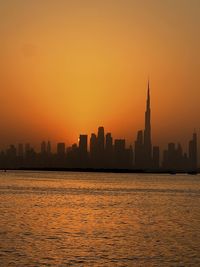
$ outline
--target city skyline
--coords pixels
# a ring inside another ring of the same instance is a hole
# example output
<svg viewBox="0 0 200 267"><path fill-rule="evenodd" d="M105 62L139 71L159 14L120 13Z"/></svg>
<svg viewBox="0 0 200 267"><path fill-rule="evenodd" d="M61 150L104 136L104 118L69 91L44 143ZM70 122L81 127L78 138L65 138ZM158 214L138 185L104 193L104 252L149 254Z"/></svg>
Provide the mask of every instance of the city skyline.
<svg viewBox="0 0 200 267"><path fill-rule="evenodd" d="M200 18L199 14L200 2L196 0L186 1L175 0L163 1L154 0L148 1L143 0L137 1L124 0L92 1L52 0L30 1L21 0L17 2L12 0L2 0L0 5L2 13L0 20L0 30L2 38L0 49L1 64L0 95L1 102L0 109L0 118L2 131L0 131L0 147L5 148L6 144L28 141L36 146L44 139L48 139L55 143L61 140L70 143L76 142L79 133L84 132L88 134L94 131L99 125L103 125L115 138L126 137L129 143L133 142L134 135L143 124L144 99L146 95L146 81L148 74L151 79L153 109L152 136L160 146L164 147L169 140L178 140L185 146L190 135L194 128L199 132L200 96L200 78L199 74L200 56L199 50L200 42L199 32Z"/></svg>
<svg viewBox="0 0 200 267"><path fill-rule="evenodd" d="M122 169L144 171L197 171L198 163L197 132L193 132L192 138L189 141L187 151L184 150L180 142L176 143L170 142L164 151L161 150L159 146L152 143L151 110L151 104L150 83L148 79L146 102L146 107L144 119L144 130L140 130L138 131L136 140L128 147L126 143L126 139L114 139L111 132L105 132L104 127L100 126L97 133L93 133L89 136L86 134L80 134L79 137L78 142L68 146L63 142L57 143L56 153L52 153L51 141L42 141L39 154L37 153L29 143L24 144L18 144L18 149L12 144L6 151L2 151L0 155L0 166L2 169L17 168L77 168L110 169Z"/></svg>
<svg viewBox="0 0 200 267"><path fill-rule="evenodd" d="M145 125L146 133L150 131L150 136L145 139L150 139L149 142L152 143L152 140L155 140L155 138L152 134L154 131L151 126L152 122L149 120L151 120L151 116L150 97L150 80L148 77L147 82L147 95L146 102L145 121ZM79 140L78 134L77 132L76 137L71 144L67 136L60 141L58 138L58 141L53 141L49 138L39 138L41 143L42 141L40 140L48 140L45 142L51 142L52 144L52 152L56 152L57 143L61 143L60 142L64 143L68 146L69 146L74 143L76 143L76 140ZM116 139L124 138L127 142L127 145L132 145L134 141L133 140L137 138L138 133L137 130L131 134L132 138L129 137L129 140L124 134L120 136L115 136ZM30 142L28 138L27 137L26 141L23 140L15 142L10 142L10 143L17 144L26 143L30 144L31 143L36 151L40 151L41 147L40 143L38 142ZM190 135L189 135L184 138L184 142L182 144L183 148L187 150L187 141ZM158 140L157 145L159 145L163 150L166 146L168 142L161 142L161 144ZM196 129L199 129L198 124L197 126L190 129L188 130L191 134L191 130L194 129L192 130L196 133L200 132ZM7 143L2 146L0 146L0 150L4 150L8 147L9 143L8 143ZM179 142L177 137L174 140L170 138L170 142L176 141ZM83 130L83 134L87 135L91 134ZM200 146L199 142L198 145L198 151L200 147ZM49 134L49 136L52 129L48 129L50 130ZM145 133L144 131L144 135L146 135ZM88 147L89 149L89 144Z"/></svg>

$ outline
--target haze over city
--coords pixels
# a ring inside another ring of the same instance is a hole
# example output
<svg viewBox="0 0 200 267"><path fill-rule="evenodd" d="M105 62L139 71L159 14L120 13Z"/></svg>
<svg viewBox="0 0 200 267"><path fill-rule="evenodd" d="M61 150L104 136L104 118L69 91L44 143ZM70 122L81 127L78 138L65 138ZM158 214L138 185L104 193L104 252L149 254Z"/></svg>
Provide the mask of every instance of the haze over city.
<svg viewBox="0 0 200 267"><path fill-rule="evenodd" d="M93 171L117 171L121 170L131 172L164 172L173 173L180 172L197 174L199 170L198 167L198 156L197 135L196 130L193 132L192 137L188 142L187 151L184 150L181 143L169 142L167 148L162 152L159 146L152 144L151 105L151 101L150 84L148 80L147 90L146 107L144 118L144 129L138 130L136 139L133 146L127 147L126 139L113 139L111 131L106 133L103 126L98 127L97 134L93 132L90 136L80 133L78 142L66 147L64 142L57 143L56 153L52 153L51 141L42 141L39 153L36 152L34 147L30 143L18 144L18 147L12 144L5 151L1 151L0 156L0 169L8 170L6 169L33 170L54 170Z"/></svg>
<svg viewBox="0 0 200 267"><path fill-rule="evenodd" d="M199 30L200 20L199 12L200 8L200 1L127 1L50 1L16 1L7 0L1 2L0 30L2 39L0 49L1 65L0 118L1 122L0 145L3 148L11 143L26 142L37 144L46 139L56 142L62 140L70 144L76 142L80 132L88 134L95 131L98 126L102 125L117 138L125 138L131 143L135 140L137 130L143 127L143 113L145 109L146 87L148 77L150 77L152 97L152 138L160 145L164 146L170 141L181 141L185 146L194 128L199 132L199 115L200 79L199 73L200 57L198 51L200 44Z"/></svg>

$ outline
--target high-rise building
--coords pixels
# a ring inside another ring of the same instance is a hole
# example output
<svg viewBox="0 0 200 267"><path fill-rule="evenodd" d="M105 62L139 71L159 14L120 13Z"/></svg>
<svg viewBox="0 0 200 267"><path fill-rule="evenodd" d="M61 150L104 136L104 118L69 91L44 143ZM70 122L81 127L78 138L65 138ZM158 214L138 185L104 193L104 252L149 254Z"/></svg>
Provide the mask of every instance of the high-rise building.
<svg viewBox="0 0 200 267"><path fill-rule="evenodd" d="M115 152L119 153L123 153L125 150L125 139L116 139L114 143L114 148Z"/></svg>
<svg viewBox="0 0 200 267"><path fill-rule="evenodd" d="M109 153L107 154L111 154L113 149L113 139L111 133L107 133L106 136L105 148L106 154Z"/></svg>
<svg viewBox="0 0 200 267"><path fill-rule="evenodd" d="M47 145L46 150L48 155L52 154L51 153L51 144L49 140L47 143Z"/></svg>
<svg viewBox="0 0 200 267"><path fill-rule="evenodd" d="M153 149L153 160L152 158L153 163L152 166L154 170L158 170L159 169L160 161L160 151L158 146L154 146Z"/></svg>
<svg viewBox="0 0 200 267"><path fill-rule="evenodd" d="M59 142L61 143L57 143L57 150L56 157L54 157L54 165L59 168L59 167L64 168L67 166L66 148L66 146L64 142Z"/></svg>
<svg viewBox="0 0 200 267"><path fill-rule="evenodd" d="M114 142L114 167L117 168L121 168L121 169L125 168L126 164L126 156L125 143L125 139L116 139Z"/></svg>
<svg viewBox="0 0 200 267"><path fill-rule="evenodd" d="M104 154L105 142L104 127L100 127L98 128L97 143L97 159L98 167L104 167L105 157L104 157L105 155Z"/></svg>
<svg viewBox="0 0 200 267"><path fill-rule="evenodd" d="M46 142L44 140L41 144L41 153L42 155L46 154Z"/></svg>
<svg viewBox="0 0 200 267"><path fill-rule="evenodd" d="M144 160L145 168L151 168L152 164L152 149L151 132L151 115L150 98L150 87L149 82L148 80L147 98L146 104L145 121L144 139Z"/></svg>
<svg viewBox="0 0 200 267"><path fill-rule="evenodd" d="M96 154L97 150L97 139L96 134L92 133L90 139L90 155L93 156Z"/></svg>
<svg viewBox="0 0 200 267"><path fill-rule="evenodd" d="M112 168L113 166L113 139L111 133L107 133L106 135L105 142L105 166L108 168Z"/></svg>
<svg viewBox="0 0 200 267"><path fill-rule="evenodd" d="M189 141L189 168L192 170L196 170L197 168L197 135L198 134L194 133L193 134L192 140Z"/></svg>
<svg viewBox="0 0 200 267"><path fill-rule="evenodd" d="M79 150L81 154L87 154L87 137L88 139L87 135L80 135L79 140Z"/></svg>
<svg viewBox="0 0 200 267"><path fill-rule="evenodd" d="M146 103L145 120L145 127L144 131L139 131L137 136L137 140L135 142L135 168L137 169L148 170L152 169L153 165L152 150L151 131L151 108L150 103L151 105L150 98L150 87L149 82L148 80L147 97Z"/></svg>
<svg viewBox="0 0 200 267"><path fill-rule="evenodd" d="M59 157L63 157L65 154L65 143L64 142L62 143L58 143L57 146L57 154Z"/></svg>
<svg viewBox="0 0 200 267"><path fill-rule="evenodd" d="M97 165L97 137L95 133L92 133L90 139L90 162L91 167L95 168Z"/></svg>
<svg viewBox="0 0 200 267"><path fill-rule="evenodd" d="M143 169L144 167L144 151L143 136L143 132L141 129L139 132L138 130L137 138L135 142L135 168L138 169Z"/></svg>
<svg viewBox="0 0 200 267"><path fill-rule="evenodd" d="M83 168L86 167L87 167L88 161L88 153L87 149L88 143L88 136L86 135L80 135L79 138L79 153L78 166Z"/></svg>
<svg viewBox="0 0 200 267"><path fill-rule="evenodd" d="M8 149L7 150L7 154L8 158L13 159L14 157L15 159L17 155L17 151L15 146L14 145L10 145Z"/></svg>
<svg viewBox="0 0 200 267"><path fill-rule="evenodd" d="M24 148L23 144L18 144L18 155L21 159L24 155Z"/></svg>
<svg viewBox="0 0 200 267"><path fill-rule="evenodd" d="M105 141L104 131L104 127L99 127L98 130L98 134L97 139L98 149L99 153L103 153L104 149Z"/></svg>
<svg viewBox="0 0 200 267"><path fill-rule="evenodd" d="M29 143L26 143L25 146L25 156L27 157L29 154L31 150L31 147Z"/></svg>
<svg viewBox="0 0 200 267"><path fill-rule="evenodd" d="M188 166L187 155L183 153L183 151L182 147L180 143L176 144L172 142L168 144L168 149L164 151L163 157L163 161L162 165L163 169L171 171L176 171L187 170L188 168Z"/></svg>

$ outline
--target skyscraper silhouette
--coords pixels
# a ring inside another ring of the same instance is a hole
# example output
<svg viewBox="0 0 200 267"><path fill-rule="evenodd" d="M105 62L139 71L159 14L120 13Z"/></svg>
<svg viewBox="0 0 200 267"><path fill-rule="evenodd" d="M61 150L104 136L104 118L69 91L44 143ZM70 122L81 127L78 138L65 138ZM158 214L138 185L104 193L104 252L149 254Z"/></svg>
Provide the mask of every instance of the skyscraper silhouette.
<svg viewBox="0 0 200 267"><path fill-rule="evenodd" d="M24 148L23 144L19 143L21 144L18 144L18 156L21 158L23 158L24 154Z"/></svg>
<svg viewBox="0 0 200 267"><path fill-rule="evenodd" d="M97 143L97 157L98 167L103 167L104 165L105 158L104 157L105 141L104 126L103 128L102 126L98 128Z"/></svg>
<svg viewBox="0 0 200 267"><path fill-rule="evenodd" d="M46 154L46 142L44 140L41 144L41 153L42 155Z"/></svg>
<svg viewBox="0 0 200 267"><path fill-rule="evenodd" d="M46 150L48 155L52 154L51 153L51 144L49 140L47 143Z"/></svg>
<svg viewBox="0 0 200 267"><path fill-rule="evenodd" d="M192 140L189 141L189 168L192 170L196 170L197 168L197 135L195 131L193 134Z"/></svg>
<svg viewBox="0 0 200 267"><path fill-rule="evenodd" d="M148 80L147 98L146 104L145 121L144 139L144 156L145 168L151 168L152 164L152 149L151 132L151 115L150 98L150 87L149 82Z"/></svg>
<svg viewBox="0 0 200 267"><path fill-rule="evenodd" d="M145 120L145 127L144 131L142 130L138 131L137 139L135 142L135 167L136 169L149 170L155 167L153 165L152 150L151 131L151 120L150 91L150 85L148 80L147 97L146 103ZM158 157L158 156L159 155L155 156ZM159 159L156 160L159 161Z"/></svg>
<svg viewBox="0 0 200 267"><path fill-rule="evenodd" d="M137 134L137 138L135 142L135 168L138 169L143 169L144 167L144 153L143 136L143 130L139 130Z"/></svg>
<svg viewBox="0 0 200 267"><path fill-rule="evenodd" d="M79 167L85 167L87 166L88 158L88 153L87 149L88 145L88 136L84 134L81 134L79 138L79 164L78 162Z"/></svg>
<svg viewBox="0 0 200 267"><path fill-rule="evenodd" d="M111 133L107 133L106 135L105 142L105 159L106 167L113 167L113 139Z"/></svg>
<svg viewBox="0 0 200 267"><path fill-rule="evenodd" d="M95 133L92 133L90 139L90 157L91 165L92 167L96 167L97 165L97 137Z"/></svg>
<svg viewBox="0 0 200 267"><path fill-rule="evenodd" d="M98 147L99 153L103 154L104 150L105 139L104 132L104 127L99 127L98 130L98 138L97 136Z"/></svg>
<svg viewBox="0 0 200 267"><path fill-rule="evenodd" d="M87 153L87 140L88 136L86 135L81 134L79 137L79 151L81 155L85 156Z"/></svg>
<svg viewBox="0 0 200 267"><path fill-rule="evenodd" d="M61 142L57 144L57 155L60 157L64 157L65 155L65 149L66 151L65 143L63 142Z"/></svg>
<svg viewBox="0 0 200 267"><path fill-rule="evenodd" d="M24 145L19 143L18 151L14 145L12 145L5 151L0 151L0 168L12 168L42 168L46 169L51 168L78 168L85 169L89 168L94 169L105 169L130 171L149 172L156 172L160 171L173 173L178 172L184 172L195 173L199 170L197 165L198 161L197 140L197 134L194 133L188 144L188 151L184 152L182 145L179 143L170 142L164 152L162 158L161 155L159 146L153 146L151 138L151 110L150 89L150 85L148 80L145 116L145 125L143 130L139 130L134 145L134 150L131 146L127 149L125 139L114 139L111 133L105 133L103 126L99 127L97 134L92 133L90 138L89 151L88 148L88 135L80 135L78 145L74 144L66 149L65 143L58 143L56 153L52 150L50 141L42 141L40 151L38 154L29 143Z"/></svg>
<svg viewBox="0 0 200 267"><path fill-rule="evenodd" d="M153 148L152 163L152 167L154 170L158 170L159 169L160 159L160 151L159 146L154 146Z"/></svg>

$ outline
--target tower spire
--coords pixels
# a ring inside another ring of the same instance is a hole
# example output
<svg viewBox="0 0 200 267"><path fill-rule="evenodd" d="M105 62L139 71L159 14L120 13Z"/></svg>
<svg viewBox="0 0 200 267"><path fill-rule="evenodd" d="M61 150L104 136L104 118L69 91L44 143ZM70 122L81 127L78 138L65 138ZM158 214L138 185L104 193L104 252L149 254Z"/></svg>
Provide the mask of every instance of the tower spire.
<svg viewBox="0 0 200 267"><path fill-rule="evenodd" d="M150 81L148 77L148 83L147 96L147 109L150 109Z"/></svg>
<svg viewBox="0 0 200 267"><path fill-rule="evenodd" d="M145 164L146 168L150 168L151 167L152 159L152 151L151 134L151 114L150 97L150 84L149 79L148 77L147 95L146 105L145 120L144 138L144 150L145 156L144 154L145 160Z"/></svg>

